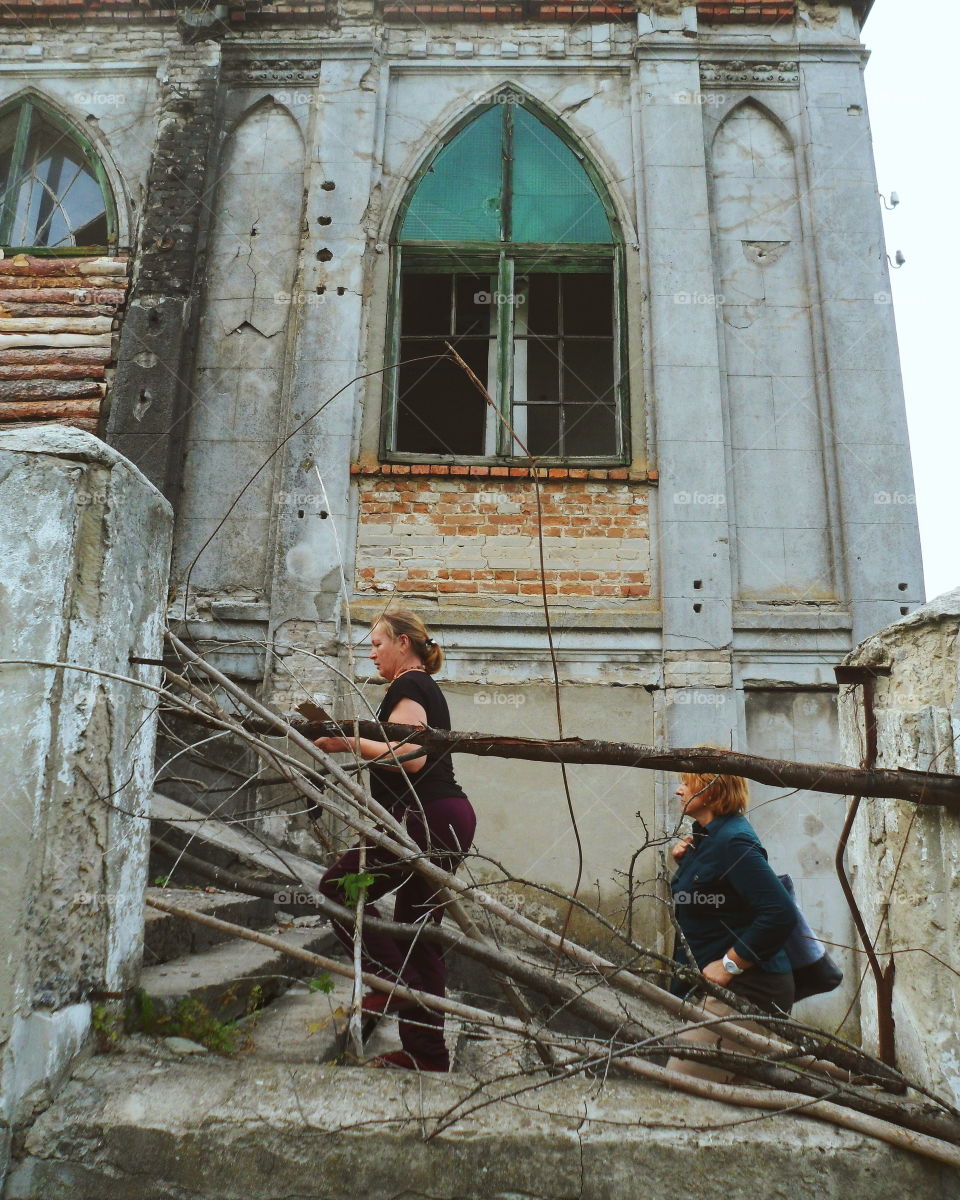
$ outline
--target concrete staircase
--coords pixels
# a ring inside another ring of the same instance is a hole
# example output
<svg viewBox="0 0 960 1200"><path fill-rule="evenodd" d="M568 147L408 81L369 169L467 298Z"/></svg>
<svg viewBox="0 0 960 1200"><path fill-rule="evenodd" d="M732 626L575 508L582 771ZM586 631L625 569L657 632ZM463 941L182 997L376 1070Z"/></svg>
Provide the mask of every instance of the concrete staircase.
<svg viewBox="0 0 960 1200"><path fill-rule="evenodd" d="M255 980L272 988L272 1003L241 1018L243 1049L230 1058L170 1039L136 1035L125 1039L116 1052L83 1060L51 1105L20 1138L3 1200L433 1200L705 1200L722 1178L725 1200L849 1199L870 1196L871 1200L949 1200L960 1194L960 1174L873 1140L814 1121L715 1104L637 1081L545 1076L532 1052L512 1037L485 1039L446 1025L456 1069L442 1076L363 1068L343 1045L351 982L335 976L329 993L294 978L296 962L280 963L252 943L216 942L195 924L152 915L148 920L147 953L155 960L144 972L144 987L157 1005L192 997L225 1013L243 1005ZM267 929L271 906L251 897L190 891L177 902ZM385 1016L373 1027L365 1046L365 1058L399 1046L395 1022ZM304 945L328 947L328 931L303 925L280 929L280 936Z"/></svg>
<svg viewBox="0 0 960 1200"><path fill-rule="evenodd" d="M141 986L156 1016L173 1014L185 1000L194 1000L221 1021L232 1021L282 995L297 980L317 975L316 969L275 949L241 938L229 938L223 932L147 907L145 917L145 950ZM147 889L165 901L253 929L259 929L295 947L327 955L338 946L328 924L312 918L312 927L274 921L274 906L269 900L232 893L218 893L171 889Z"/></svg>
<svg viewBox="0 0 960 1200"><path fill-rule="evenodd" d="M596 1079L514 1079L488 1083L483 1095L467 1073L442 1076L325 1065L314 1057L242 1055L228 1060L212 1054L179 1059L157 1047L143 1046L87 1060L27 1134L7 1183L7 1200L400 1200L707 1200L722 1179L724 1200L862 1200L950 1200L960 1194L960 1174L870 1139L809 1120L714 1104L646 1084Z"/></svg>
<svg viewBox="0 0 960 1200"><path fill-rule="evenodd" d="M263 947L148 908L142 985L155 1013L171 1013L192 999L223 1021L240 1019L240 1051L228 1057L176 1039L138 1034L124 1038L112 1053L87 1056L53 1102L19 1138L3 1200L464 1200L706 1200L721 1182L725 1200L794 1199L948 1200L960 1195L960 1174L870 1139L801 1117L719 1105L637 1081L546 1076L532 1051L513 1037L487 1038L446 1022L455 1070L443 1076L362 1068L345 1042L351 980L333 976L329 992L312 985L313 969ZM330 955L333 937L318 916L276 923L273 902L226 892L162 889L165 899L252 928L267 929L293 944ZM399 1046L395 1021L386 1016L369 1028L363 1060Z"/></svg>

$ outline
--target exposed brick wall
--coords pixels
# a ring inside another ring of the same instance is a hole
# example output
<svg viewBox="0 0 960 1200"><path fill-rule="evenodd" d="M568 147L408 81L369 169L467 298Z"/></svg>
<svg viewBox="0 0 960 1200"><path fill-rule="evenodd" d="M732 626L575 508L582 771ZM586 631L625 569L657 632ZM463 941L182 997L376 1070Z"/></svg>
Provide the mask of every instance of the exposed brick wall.
<svg viewBox="0 0 960 1200"><path fill-rule="evenodd" d="M59 21L84 22L91 20L135 17L170 18L175 16L172 0L168 8L157 9L150 0L3 0L0 4L0 22L14 22L47 21L54 18Z"/></svg>
<svg viewBox="0 0 960 1200"><path fill-rule="evenodd" d="M525 21L629 20L636 12L635 0L384 0L383 15L387 21ZM153 20L175 18L178 14L174 0L166 7L158 7L155 0L4 0L0 5L0 22L120 20L142 18ZM705 23L773 23L792 20L796 12L796 0L697 0L698 16ZM331 0L301 0L294 2L263 0L230 0L224 26L236 28L260 20L311 21L332 11ZM861 3L860 10L869 11L869 3Z"/></svg>
<svg viewBox="0 0 960 1200"><path fill-rule="evenodd" d="M188 5L172 0L166 5L157 4L154 0L1 0L0 5L0 22L65 21L80 23L92 20L175 19L179 10L191 9L197 14L203 10L199 3ZM271 20L275 18L310 20L326 14L330 0L300 0L296 3L274 2L270 0L229 0L227 18L223 24L231 27L240 26L259 17Z"/></svg>
<svg viewBox="0 0 960 1200"><path fill-rule="evenodd" d="M466 598L509 597L516 602L536 604L540 595L536 495L531 478L496 476L358 475L359 500L356 593L387 591ZM541 482L546 588L549 596L570 600L636 600L649 596L649 533L646 480L574 479L568 478Z"/></svg>
<svg viewBox="0 0 960 1200"><path fill-rule="evenodd" d="M0 424L26 420L49 420L73 425L97 432L101 407L106 392L105 369L115 359L117 320L126 296L128 263L125 257L46 258L22 254L0 261Z"/></svg>
<svg viewBox="0 0 960 1200"><path fill-rule="evenodd" d="M698 17L701 21L708 23L775 23L793 20L796 14L796 0L725 0L699 0L697 5Z"/></svg>
<svg viewBox="0 0 960 1200"><path fill-rule="evenodd" d="M184 418L194 400L189 391L191 343L196 329L195 304L201 291L203 238L211 218L220 132L216 119L221 53L218 41L176 45L167 57L156 115L156 136L143 206L137 273L122 334L118 367L107 432L111 444L133 461L172 502L177 502L183 458L182 446L188 423Z"/></svg>
<svg viewBox="0 0 960 1200"><path fill-rule="evenodd" d="M605 21L630 19L636 15L636 5L632 0L516 0L398 0L387 0L384 6L384 18L389 21L471 21L512 22L529 20L552 21L577 21L586 19Z"/></svg>

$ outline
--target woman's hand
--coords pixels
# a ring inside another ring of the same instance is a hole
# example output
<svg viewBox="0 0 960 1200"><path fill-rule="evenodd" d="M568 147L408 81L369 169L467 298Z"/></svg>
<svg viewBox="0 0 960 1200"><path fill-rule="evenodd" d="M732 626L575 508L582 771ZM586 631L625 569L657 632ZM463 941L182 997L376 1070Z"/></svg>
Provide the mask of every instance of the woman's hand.
<svg viewBox="0 0 960 1200"><path fill-rule="evenodd" d="M350 751L354 749L353 739L349 739L339 736L315 738L314 745L326 753L337 753Z"/></svg>
<svg viewBox="0 0 960 1200"><path fill-rule="evenodd" d="M673 859L678 863L693 843L693 839L692 835L688 835L681 839L672 847L671 852Z"/></svg>
<svg viewBox="0 0 960 1200"><path fill-rule="evenodd" d="M709 963L702 969L703 976L709 981L722 987L727 987L734 977L724 969L721 959L716 961Z"/></svg>

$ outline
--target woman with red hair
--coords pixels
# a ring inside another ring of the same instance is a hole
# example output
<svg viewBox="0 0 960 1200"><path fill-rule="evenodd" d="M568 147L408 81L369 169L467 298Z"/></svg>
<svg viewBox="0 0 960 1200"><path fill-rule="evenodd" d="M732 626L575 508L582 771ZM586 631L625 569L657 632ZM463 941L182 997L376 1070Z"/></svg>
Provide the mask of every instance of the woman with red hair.
<svg viewBox="0 0 960 1200"><path fill-rule="evenodd" d="M697 968L705 978L771 1013L788 1014L794 1001L794 978L784 946L797 921L797 909L767 860L767 853L744 813L749 802L747 781L733 775L684 773L676 790L682 815L693 820L692 832L673 846L672 855L679 866L670 884L679 933L674 958L679 963ZM734 1010L710 996L700 1000L695 986L675 979L673 991L701 1003L705 1018L730 1014ZM713 1080L730 1080L732 1074L686 1060L670 1059L671 1069ZM680 1040L688 1044L740 1048L723 1040L714 1027L682 1034Z"/></svg>

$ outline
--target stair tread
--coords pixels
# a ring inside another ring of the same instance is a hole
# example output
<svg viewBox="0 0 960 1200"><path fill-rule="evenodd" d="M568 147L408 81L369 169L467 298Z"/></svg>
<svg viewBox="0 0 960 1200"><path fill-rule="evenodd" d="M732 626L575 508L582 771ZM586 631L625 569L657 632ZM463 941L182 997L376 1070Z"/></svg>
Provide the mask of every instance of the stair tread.
<svg viewBox="0 0 960 1200"><path fill-rule="evenodd" d="M247 939L235 938L193 954L189 954L143 969L140 985L152 996L177 995L222 983L227 980L244 978L282 962L286 964L285 974L301 976L314 969L308 964L286 957L281 951ZM319 952L331 946L333 935L329 928L296 928L283 931L264 930L297 948Z"/></svg>
<svg viewBox="0 0 960 1200"><path fill-rule="evenodd" d="M198 844L203 843L255 863L272 877L289 879L308 890L318 886L325 870L316 863L292 851L270 847L237 824L229 824L211 816L202 821L197 820L197 811L160 793L154 793L151 802L151 817L177 830Z"/></svg>
<svg viewBox="0 0 960 1200"><path fill-rule="evenodd" d="M189 953L197 953L227 939L230 935L173 913L168 913L144 904L144 964L148 967L174 959ZM187 889L148 887L144 896L156 898L192 912L198 912L250 928L262 928L274 922L274 905L267 899L238 892L216 891L210 892Z"/></svg>

